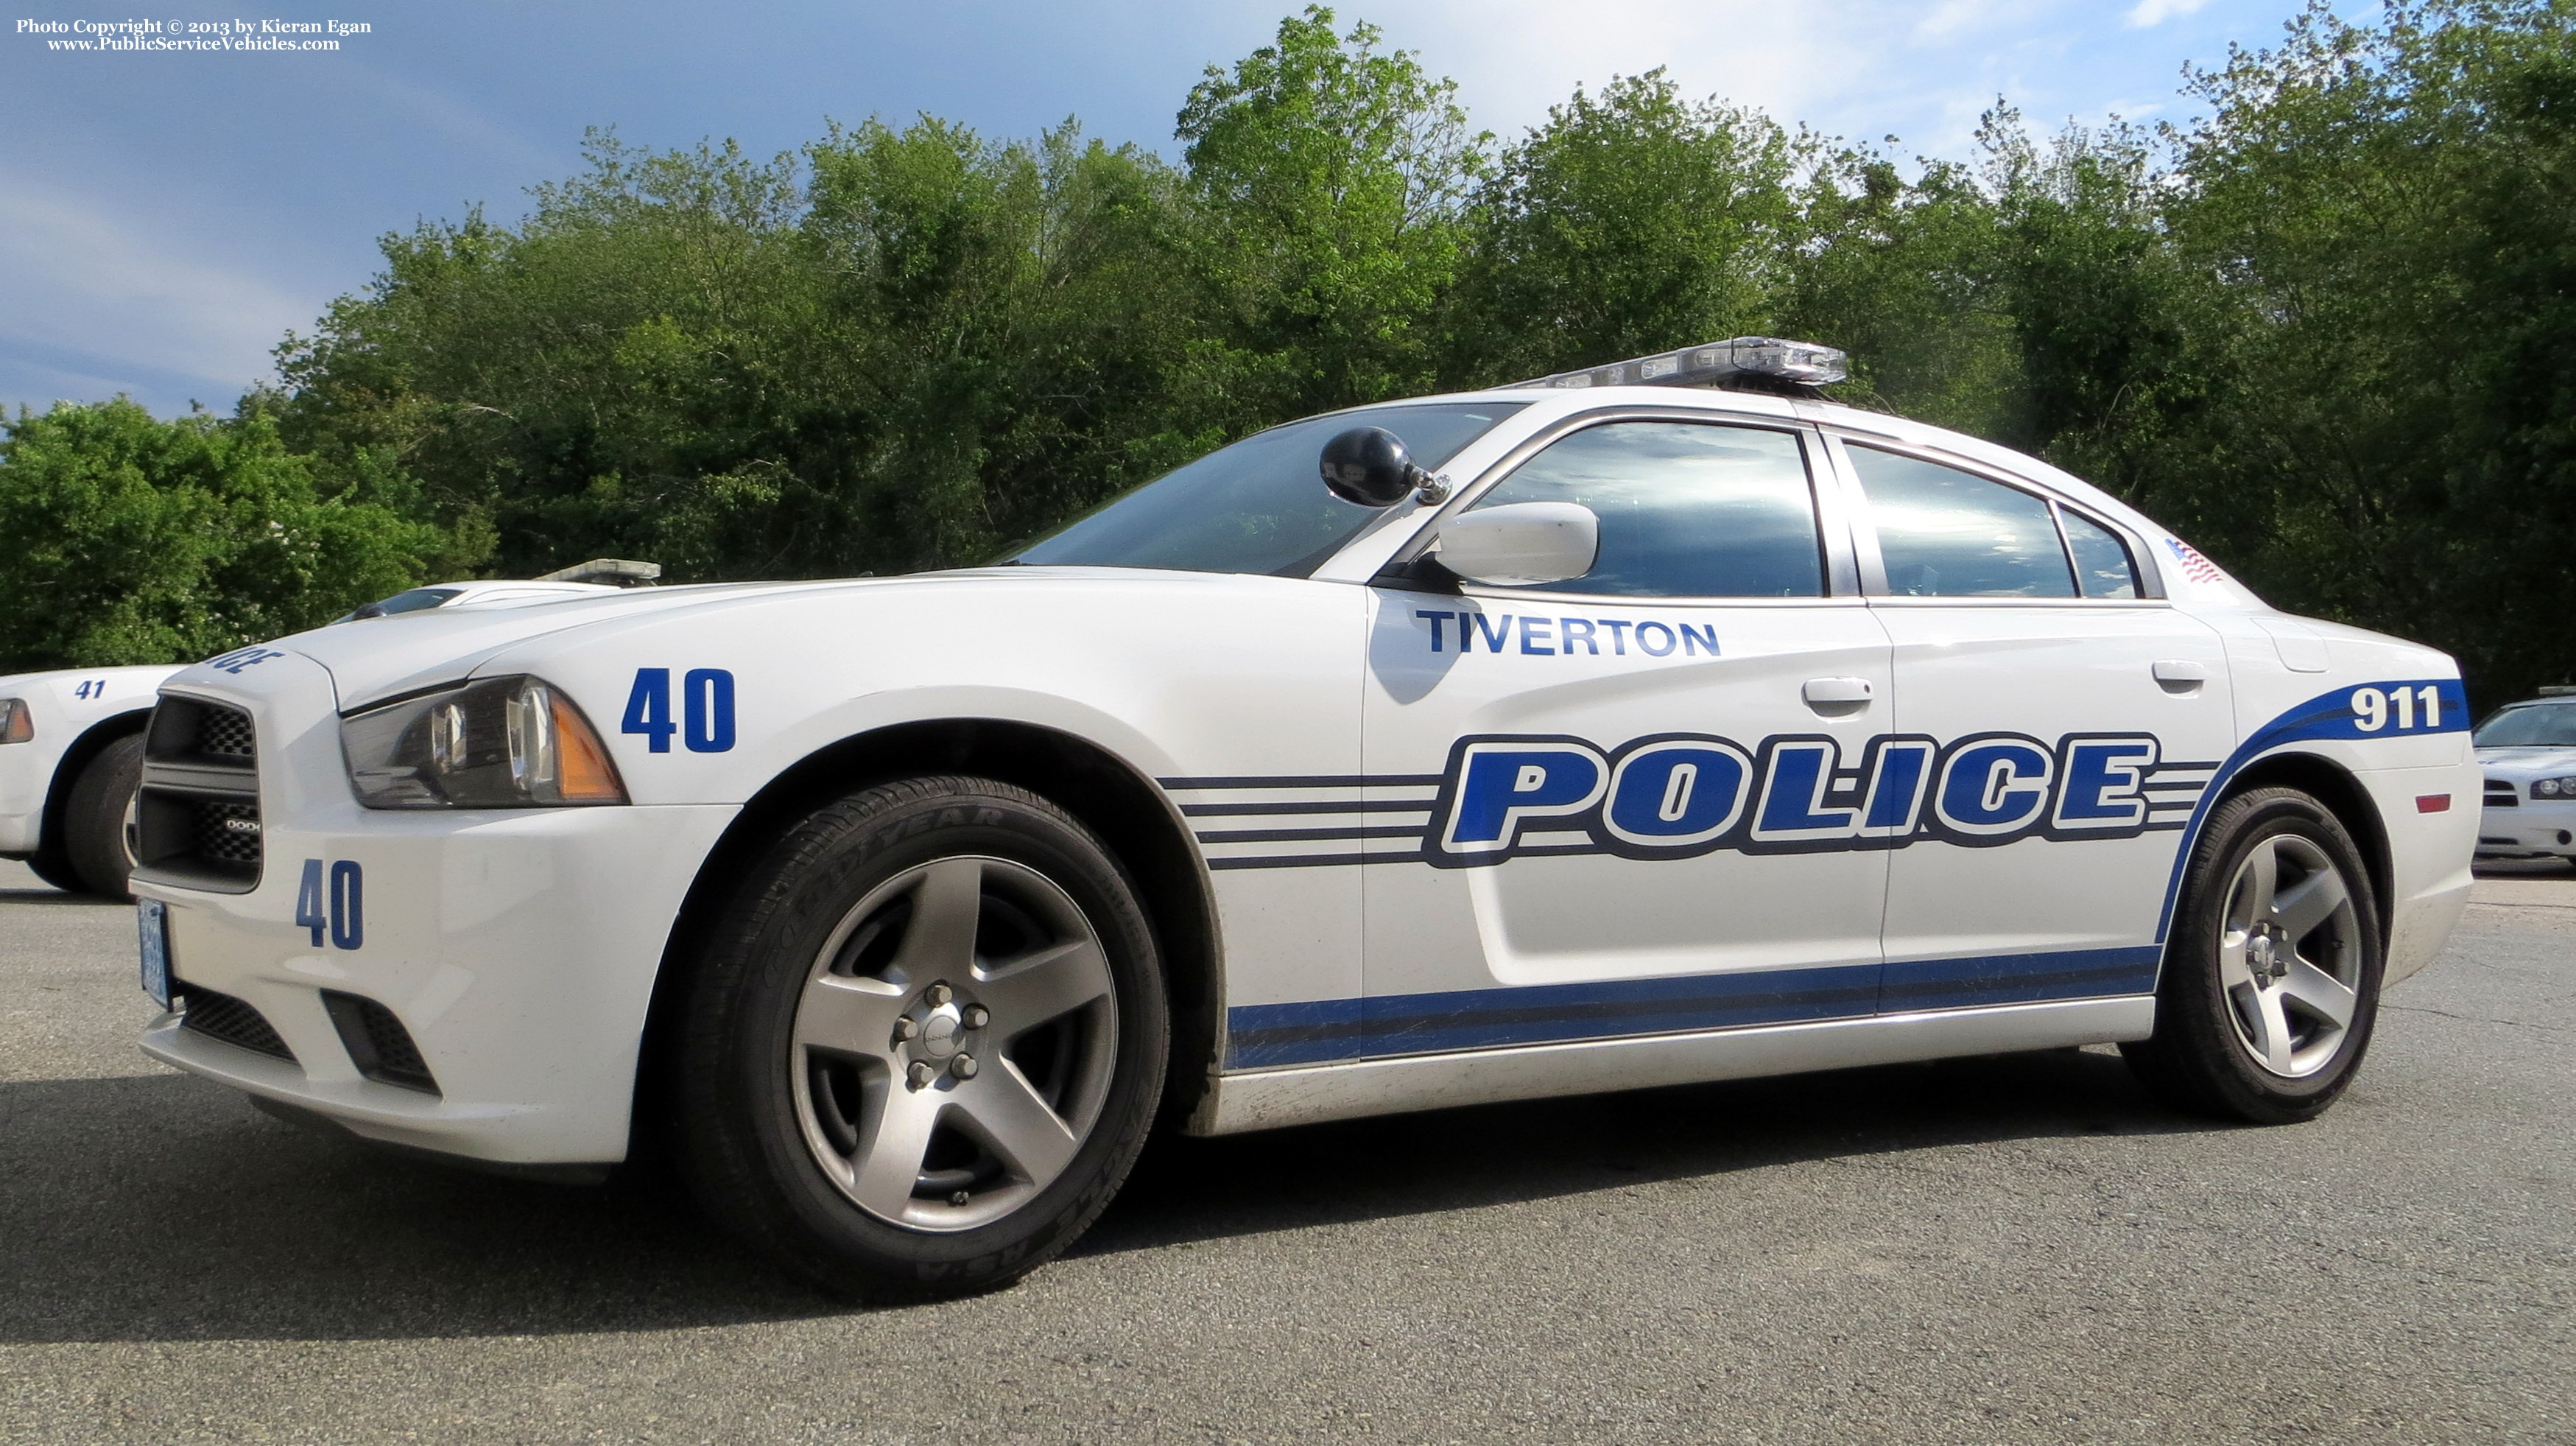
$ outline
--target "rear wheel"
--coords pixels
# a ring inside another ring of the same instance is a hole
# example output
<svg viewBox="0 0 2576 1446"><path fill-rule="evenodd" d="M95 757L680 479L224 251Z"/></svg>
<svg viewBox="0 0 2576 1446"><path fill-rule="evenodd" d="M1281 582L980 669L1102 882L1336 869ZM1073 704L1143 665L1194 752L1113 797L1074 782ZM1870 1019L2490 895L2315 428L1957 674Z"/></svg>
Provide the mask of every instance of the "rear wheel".
<svg viewBox="0 0 2576 1446"><path fill-rule="evenodd" d="M2313 797L2289 788L2252 790L2219 804L2195 849L2159 987L2157 1030L2150 1040L2121 1046L2136 1073L2160 1098L2193 1112L2260 1123L2288 1123L2320 1115L2346 1087L2368 1048L2384 961L2376 905L2358 850L2338 820Z"/></svg>
<svg viewBox="0 0 2576 1446"><path fill-rule="evenodd" d="M713 936L688 1000L677 1095L681 1165L707 1209L797 1272L832 1289L881 1300L957 1294L1004 1284L1055 1255L1098 1215L1133 1164L1158 1102L1166 1050L1166 1008L1152 937L1124 872L1081 824L1036 795L992 780L929 777L870 789L828 806L799 823L754 871Z"/></svg>
<svg viewBox="0 0 2576 1446"><path fill-rule="evenodd" d="M69 794L64 819L66 860L83 889L103 897L122 900L129 897L128 881L135 863L127 828L128 816L140 784L144 738L138 733L115 739L85 766Z"/></svg>

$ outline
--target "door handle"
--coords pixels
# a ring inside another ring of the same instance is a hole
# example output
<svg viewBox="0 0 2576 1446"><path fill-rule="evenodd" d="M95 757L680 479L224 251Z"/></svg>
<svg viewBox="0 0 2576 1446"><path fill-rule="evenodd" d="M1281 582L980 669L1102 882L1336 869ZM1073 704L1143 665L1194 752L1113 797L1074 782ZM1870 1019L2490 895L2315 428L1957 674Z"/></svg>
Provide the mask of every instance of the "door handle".
<svg viewBox="0 0 2576 1446"><path fill-rule="evenodd" d="M2197 692L2209 676L2208 669L2200 662L2189 660L2168 659L2155 661L2150 670L2158 684L2168 692L2179 695Z"/></svg>
<svg viewBox="0 0 2576 1446"><path fill-rule="evenodd" d="M1831 677L1807 680L1801 694L1809 706L1819 711L1857 711L1869 705L1873 695L1873 685L1868 679L1855 677Z"/></svg>

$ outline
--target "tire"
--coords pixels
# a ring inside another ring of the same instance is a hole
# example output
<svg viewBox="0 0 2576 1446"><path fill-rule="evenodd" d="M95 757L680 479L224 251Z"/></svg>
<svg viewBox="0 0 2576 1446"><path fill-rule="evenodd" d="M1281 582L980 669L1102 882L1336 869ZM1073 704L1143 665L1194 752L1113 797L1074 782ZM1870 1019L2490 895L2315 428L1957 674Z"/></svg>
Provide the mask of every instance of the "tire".
<svg viewBox="0 0 2576 1446"><path fill-rule="evenodd" d="M25 860L26 865L41 881L63 891L75 893L85 892L84 886L66 858L58 854L38 854Z"/></svg>
<svg viewBox="0 0 2576 1446"><path fill-rule="evenodd" d="M135 864L125 829L129 810L139 787L143 758L143 736L137 732L112 741L83 768L70 793L64 817L64 854L86 892L121 901L130 897L128 881Z"/></svg>
<svg viewBox="0 0 2576 1446"><path fill-rule="evenodd" d="M2374 1026L2385 955L2370 876L2348 831L2318 800L2292 788L2263 788L2228 799L2216 808L2192 856L2159 983L2156 1032L2149 1040L2121 1045L2134 1072L2153 1094L2188 1113L2262 1124L2294 1123L2321 1115L2346 1088L2366 1052Z"/></svg>
<svg viewBox="0 0 2576 1446"><path fill-rule="evenodd" d="M1154 939L1124 870L1082 824L1034 793L987 779L932 776L872 787L802 819L752 870L709 935L687 989L672 1090L677 1163L703 1209L794 1272L836 1293L884 1302L959 1295L1003 1286L1059 1253L1097 1217L1129 1172L1156 1113L1168 1046L1168 1012Z"/></svg>

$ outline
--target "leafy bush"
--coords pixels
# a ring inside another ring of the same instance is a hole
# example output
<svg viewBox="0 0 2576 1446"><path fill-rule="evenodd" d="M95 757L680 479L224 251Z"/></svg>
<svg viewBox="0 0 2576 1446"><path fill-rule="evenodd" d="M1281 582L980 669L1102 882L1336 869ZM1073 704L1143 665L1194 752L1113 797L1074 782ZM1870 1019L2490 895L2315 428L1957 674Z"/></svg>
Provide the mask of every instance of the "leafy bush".
<svg viewBox="0 0 2576 1446"><path fill-rule="evenodd" d="M167 661L198 656L317 625L357 604L414 584L449 541L439 530L369 496L363 479L330 496L317 489L312 461L284 449L273 418L257 408L228 421L200 415L163 422L127 400L90 405L58 404L48 412L0 424L0 654L12 669Z"/></svg>

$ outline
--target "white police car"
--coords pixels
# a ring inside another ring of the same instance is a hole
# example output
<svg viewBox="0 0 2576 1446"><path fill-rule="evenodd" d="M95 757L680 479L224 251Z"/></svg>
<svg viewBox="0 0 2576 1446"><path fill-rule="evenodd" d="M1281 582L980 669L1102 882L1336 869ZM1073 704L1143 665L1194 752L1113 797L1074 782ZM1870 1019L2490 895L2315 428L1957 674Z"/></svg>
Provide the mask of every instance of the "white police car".
<svg viewBox="0 0 2576 1446"><path fill-rule="evenodd" d="M2479 858L2576 860L2576 690L2548 689L2538 698L2505 706L2480 723L2473 736L2476 754L2484 773L2483 809L2476 849Z"/></svg>
<svg viewBox="0 0 2576 1446"><path fill-rule="evenodd" d="M163 665L54 670L0 677L0 857L25 862L44 881L66 890L124 898L130 862L123 829L142 763L141 735L161 684L181 669Z"/></svg>
<svg viewBox="0 0 2576 1446"><path fill-rule="evenodd" d="M2186 1107L2255 1121L2295 1121L2325 1109L2363 1056L2380 990L2434 958L2466 899L2478 779L2456 667L2422 646L2275 613L2151 520L2056 469L1965 437L1813 399L1839 353L1751 338L1502 389L1363 408L1274 428L1178 469L992 568L860 581L667 588L486 615L433 611L241 649L173 678L152 725L141 810L146 979L176 1007L144 1035L151 1055L371 1139L497 1165L579 1175L664 1139L711 1211L812 1279L880 1297L970 1289L1013 1278L1063 1247L1111 1198L1157 1114L1202 1134L1486 1101L2117 1040L2155 1090Z"/></svg>
<svg viewBox="0 0 2576 1446"><path fill-rule="evenodd" d="M23 861L44 881L66 890L124 899L133 862L126 824L141 772L144 731L160 684L181 670L175 665L150 665L56 670L0 677L0 858ZM609 585L553 580L470 580L412 589L348 613L338 623L438 607L503 607L616 591ZM601 559L565 571L627 577L650 565Z"/></svg>

